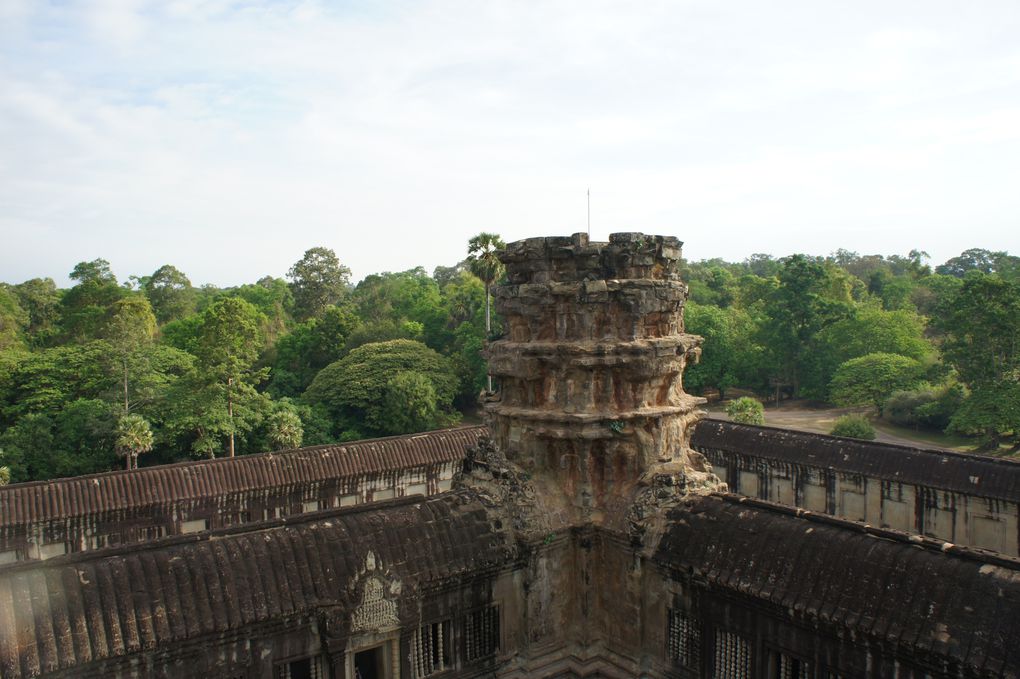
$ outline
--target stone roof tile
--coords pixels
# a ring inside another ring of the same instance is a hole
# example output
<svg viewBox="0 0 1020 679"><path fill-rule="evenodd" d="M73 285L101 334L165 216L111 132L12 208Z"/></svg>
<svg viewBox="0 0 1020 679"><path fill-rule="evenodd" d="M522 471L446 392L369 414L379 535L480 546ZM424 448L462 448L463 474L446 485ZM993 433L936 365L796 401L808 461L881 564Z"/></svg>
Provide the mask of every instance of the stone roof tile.
<svg viewBox="0 0 1020 679"><path fill-rule="evenodd" d="M715 449L789 463L811 466L954 491L977 496L1015 502L1020 498L1020 462L987 456L828 436L820 434L761 426L747 425L706 418L698 424L692 436L691 445L697 449Z"/></svg>
<svg viewBox="0 0 1020 679"><path fill-rule="evenodd" d="M23 562L0 567L0 677L21 679L98 660L169 646L178 642L236 629L273 618L308 614L321 607L340 606L353 610L349 582L364 568L369 550L383 569L417 588L447 578L484 573L503 564L509 556L501 537L494 533L485 514L469 492L461 491L427 499L413 498L339 510L252 529L238 527L117 548L66 555L41 562Z"/></svg>
<svg viewBox="0 0 1020 679"><path fill-rule="evenodd" d="M732 495L718 494L700 498L670 512L671 523L659 544L654 558L675 571L688 572L707 578L711 586L743 593L803 619L846 627L885 642L948 656L976 669L1020 666L1020 650L1012 640L1020 628L1020 560L992 553L946 545L934 540L888 531Z"/></svg>
<svg viewBox="0 0 1020 679"><path fill-rule="evenodd" d="M463 457L465 446L474 445L486 431L485 427L470 426L418 434L304 448L287 451L158 466L0 487L0 527L43 520L49 521L101 512L121 510L157 503L168 503L275 487L307 484L334 478L396 470L454 461Z"/></svg>

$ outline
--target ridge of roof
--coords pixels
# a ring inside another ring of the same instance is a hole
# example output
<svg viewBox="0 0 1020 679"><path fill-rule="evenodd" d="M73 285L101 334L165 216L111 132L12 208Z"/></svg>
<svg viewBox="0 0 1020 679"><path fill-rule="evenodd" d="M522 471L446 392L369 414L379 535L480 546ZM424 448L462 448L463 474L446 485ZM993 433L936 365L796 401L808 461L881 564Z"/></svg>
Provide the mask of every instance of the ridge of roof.
<svg viewBox="0 0 1020 679"><path fill-rule="evenodd" d="M730 504L747 506L792 517L808 522L826 525L887 540L938 553L1002 567L1020 572L1020 558L981 548L960 545L937 538L890 528L877 527L871 524L774 502L733 493L713 492L706 494L706 497L714 497Z"/></svg>
<svg viewBox="0 0 1020 679"><path fill-rule="evenodd" d="M44 520L54 520L108 511L166 503L213 495L221 495L356 475L451 462L463 456L463 447L478 440L487 429L483 426L466 426L429 432L217 459L186 462L19 484L0 487L0 526Z"/></svg>
<svg viewBox="0 0 1020 679"><path fill-rule="evenodd" d="M838 437L815 433L757 425L749 425L714 419L705 419L698 423L692 435L691 444L694 448L713 449L789 463L820 467L844 473L849 473L955 491L971 495L1015 502L1020 495L1020 461L930 448L920 448L895 444Z"/></svg>

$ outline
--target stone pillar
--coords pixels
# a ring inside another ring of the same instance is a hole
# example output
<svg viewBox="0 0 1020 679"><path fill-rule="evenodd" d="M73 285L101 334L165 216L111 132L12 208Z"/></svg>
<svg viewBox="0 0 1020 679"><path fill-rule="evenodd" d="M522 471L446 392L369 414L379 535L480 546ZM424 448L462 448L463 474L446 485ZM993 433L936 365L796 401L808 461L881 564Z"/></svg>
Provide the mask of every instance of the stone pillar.
<svg viewBox="0 0 1020 679"><path fill-rule="evenodd" d="M588 520L600 522L625 513L638 482L649 472L667 466L706 471L703 458L689 449L690 427L704 414L697 408L705 400L683 393L682 376L685 364L699 355L701 338L684 333L683 307L688 291L676 272L682 245L675 237L630 233L611 234L609 242L589 242L587 236L533 238L509 244L499 255L506 267L508 283L495 289L495 307L505 320L508 333L488 348L489 370L498 383L497 394L485 405L495 444L541 486L557 486L564 501L565 521Z"/></svg>

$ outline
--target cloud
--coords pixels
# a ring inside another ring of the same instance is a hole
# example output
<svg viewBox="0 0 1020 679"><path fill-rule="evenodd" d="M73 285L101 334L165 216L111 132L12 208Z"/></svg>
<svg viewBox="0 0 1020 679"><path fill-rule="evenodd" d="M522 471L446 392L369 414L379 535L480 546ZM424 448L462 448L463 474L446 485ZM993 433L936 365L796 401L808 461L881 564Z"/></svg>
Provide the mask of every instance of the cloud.
<svg viewBox="0 0 1020 679"><path fill-rule="evenodd" d="M1020 48L1012 38L1020 24L1013 3L988 3L981 12L961 13L955 4L895 5L866 2L845 10L811 3L642 2L639 11L612 2L251 2L176 0L167 3L99 2L81 6L10 4L0 20L0 130L4 150L0 166L0 277L13 281L44 274L60 278L79 260L106 256L124 279L171 261L197 281L230 285L283 273L311 245L332 246L357 276L420 265L451 264L462 256L470 235L496 229L508 239L585 229L585 188L592 185L593 237L621 229L679 233L692 256L740 258L757 250L783 254L802 248L883 250L907 243L945 259L974 244L1017 251L1020 201L1008 187L1017 181Z"/></svg>

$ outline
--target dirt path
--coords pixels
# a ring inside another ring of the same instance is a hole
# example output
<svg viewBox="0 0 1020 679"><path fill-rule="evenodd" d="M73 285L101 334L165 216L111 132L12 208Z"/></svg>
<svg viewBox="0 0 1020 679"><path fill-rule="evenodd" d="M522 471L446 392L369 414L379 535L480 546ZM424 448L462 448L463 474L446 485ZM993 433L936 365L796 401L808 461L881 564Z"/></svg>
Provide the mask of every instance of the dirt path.
<svg viewBox="0 0 1020 679"><path fill-rule="evenodd" d="M778 408L766 406L765 415L766 425L774 427L829 434L837 418L846 414L865 414L863 409L816 409L786 404ZM884 431L881 424L875 427L877 441L915 447L934 448L969 452L969 448L942 445L918 438L914 439ZM728 419L722 405L714 404L707 408L713 418Z"/></svg>

